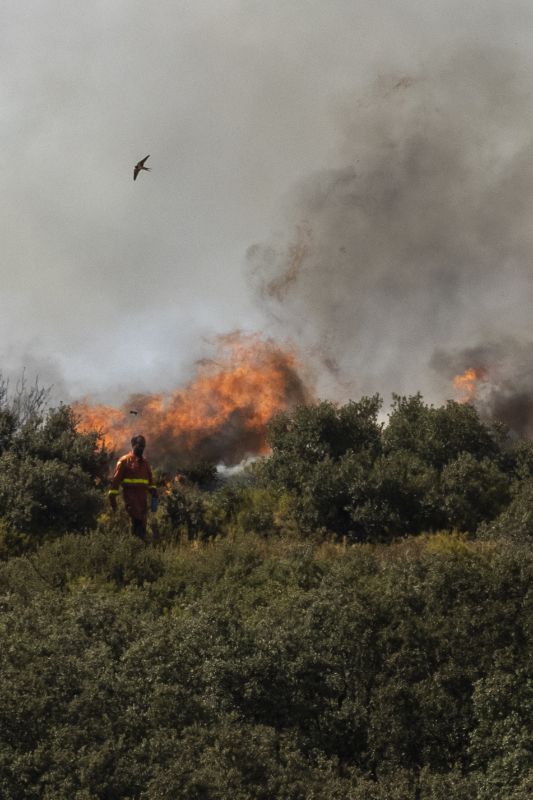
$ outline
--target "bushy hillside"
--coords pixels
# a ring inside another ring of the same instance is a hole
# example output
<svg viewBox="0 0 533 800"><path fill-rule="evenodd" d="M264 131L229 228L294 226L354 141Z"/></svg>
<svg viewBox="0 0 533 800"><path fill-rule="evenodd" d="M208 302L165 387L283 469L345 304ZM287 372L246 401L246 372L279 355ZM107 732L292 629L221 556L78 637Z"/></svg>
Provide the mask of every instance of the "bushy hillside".
<svg viewBox="0 0 533 800"><path fill-rule="evenodd" d="M27 389L23 383L14 398L9 396L7 384L2 381L0 373L0 558L33 547L43 539L74 531L86 530L94 526L103 501L102 491L109 468L109 457L104 447L100 447L98 433L81 434L77 429L75 415L68 405L50 409L47 404L47 391L36 386Z"/></svg>
<svg viewBox="0 0 533 800"><path fill-rule="evenodd" d="M196 799L280 800L529 800L533 792L532 684L533 564L533 451L529 442L512 441L500 427L482 422L471 406L452 403L431 409L418 397L396 399L387 426L378 422L380 399L376 397L338 407L326 402L275 418L270 427L271 455L231 481L215 483L210 465L199 465L187 483L164 483L160 510L151 518L149 547L131 536L124 511L110 516L104 503L109 456L95 435L79 434L70 408L48 410L39 391L14 404L0 395L0 795L7 800L154 800Z"/></svg>
<svg viewBox="0 0 533 800"><path fill-rule="evenodd" d="M533 492L533 443L511 438L501 425L483 422L472 405L450 402L439 408L427 406L420 396L396 397L386 425L379 421L381 401L378 396L338 406L328 402L302 407L273 419L269 427L270 456L261 459L233 481L213 481L214 465L201 464L189 471L191 480L184 485L162 480L162 508L157 518L156 538L169 542L185 537L204 540L213 536L253 532L270 535L286 531L297 532L304 537L335 536L351 541L392 541L395 537L439 530L457 530L483 536L507 531L520 539L533 533L529 499ZM11 406L0 391L0 557L18 554L62 533L94 529L98 514L105 509L105 494L110 458L97 433L79 433L73 411L67 406L47 410L38 392Z"/></svg>
<svg viewBox="0 0 533 800"><path fill-rule="evenodd" d="M88 536L70 535L43 546L30 557L14 557L1 566L0 794L4 799L189 798L298 798L399 800L453 797L457 800L528 800L533 789L531 651L533 553L530 545L471 543L457 535L438 534L389 545L313 545L289 537L266 540L255 535L154 549L113 528L104 527Z"/></svg>

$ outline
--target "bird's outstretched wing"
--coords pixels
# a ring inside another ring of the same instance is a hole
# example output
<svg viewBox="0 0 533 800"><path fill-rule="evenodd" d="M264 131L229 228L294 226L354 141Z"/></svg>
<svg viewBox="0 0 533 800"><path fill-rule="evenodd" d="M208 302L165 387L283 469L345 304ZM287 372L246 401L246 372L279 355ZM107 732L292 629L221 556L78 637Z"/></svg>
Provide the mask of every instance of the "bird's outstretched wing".
<svg viewBox="0 0 533 800"><path fill-rule="evenodd" d="M135 165L134 170L133 178L135 181L139 172L140 172L146 161L150 156L148 154L146 157L141 160Z"/></svg>

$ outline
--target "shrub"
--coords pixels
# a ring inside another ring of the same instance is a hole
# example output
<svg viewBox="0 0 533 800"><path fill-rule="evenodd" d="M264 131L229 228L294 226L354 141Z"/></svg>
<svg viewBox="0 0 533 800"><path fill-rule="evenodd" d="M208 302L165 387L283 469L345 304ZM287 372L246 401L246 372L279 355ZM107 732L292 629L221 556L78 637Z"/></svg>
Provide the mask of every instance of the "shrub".
<svg viewBox="0 0 533 800"><path fill-rule="evenodd" d="M50 534L56 535L69 531L80 531L94 527L102 502L101 486L105 483L110 456L96 433L80 433L77 429L77 420L71 408L63 405L56 408L46 408L47 393L36 386L29 390L22 384L14 398L9 399L6 384L0 380L0 516L11 535L3 536L4 553L17 552L30 541L35 542Z"/></svg>

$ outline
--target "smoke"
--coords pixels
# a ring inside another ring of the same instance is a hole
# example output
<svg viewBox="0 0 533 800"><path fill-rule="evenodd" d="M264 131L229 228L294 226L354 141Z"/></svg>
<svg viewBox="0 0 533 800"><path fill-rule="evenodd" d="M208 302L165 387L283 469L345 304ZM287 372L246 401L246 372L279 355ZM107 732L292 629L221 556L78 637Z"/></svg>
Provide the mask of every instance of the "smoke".
<svg viewBox="0 0 533 800"><path fill-rule="evenodd" d="M45 391L49 406L56 406L63 402L67 402L74 398L71 387L67 385L62 370L55 360L45 353L12 348L2 359L0 373L0 380L7 384L8 395L12 397L19 393L23 393L32 388Z"/></svg>
<svg viewBox="0 0 533 800"><path fill-rule="evenodd" d="M362 393L416 392L419 388L428 398L440 400L449 389L429 367L434 350L502 337L533 338L533 322L529 312L532 290L530 267L533 251L533 142L531 132L533 96L521 66L509 52L487 49L457 51L449 61L429 62L413 74L382 76L342 114L344 165L314 173L294 187L283 208L283 221L271 240L252 246L248 252L249 273L258 301L270 316L272 330L288 335L324 369L319 391L341 399Z"/></svg>
<svg viewBox="0 0 533 800"><path fill-rule="evenodd" d="M66 401L89 393L117 407L133 391L168 400L187 380L190 364L205 352L202 337L236 329L257 330L281 342L290 339L318 377L317 395L342 401L362 393L421 392L438 403L452 391L443 374L429 367L435 348L454 352L480 342L533 340L531 318L532 190L531 3L515 0L513 12L496 0L466 3L457 0L336 2L244 3L240 0L179 4L163 0L146 12L145 2L86 3L82 13L64 0L41 0L29 15L21 2L7 0L0 33L1 89L5 119L1 207L3 252L0 369L18 378L24 366ZM149 152L152 172L133 184L132 164Z"/></svg>
<svg viewBox="0 0 533 800"><path fill-rule="evenodd" d="M381 74L338 111L341 164L314 172L294 185L281 205L277 228L267 240L248 247L247 270L258 307L268 320L268 330L275 339L294 341L300 359L315 372L317 394L341 401L367 393L413 393L420 389L428 401L440 403L453 392L452 376L472 367L478 372L475 401L484 416L502 420L520 435L533 435L533 395L529 351L533 339L531 261L533 254L533 127L533 95L519 59L507 49L458 49L451 58L429 61L407 73ZM165 399L146 396L132 400L149 424L152 445L161 460L204 458L232 463L264 448L264 434L246 426L251 407L238 401L217 425L188 440L191 414L181 428L172 423L157 427L154 417L188 404L181 391ZM294 361L285 375L283 397L309 397ZM285 399L272 407L288 407L292 401ZM184 393L193 397L192 383Z"/></svg>

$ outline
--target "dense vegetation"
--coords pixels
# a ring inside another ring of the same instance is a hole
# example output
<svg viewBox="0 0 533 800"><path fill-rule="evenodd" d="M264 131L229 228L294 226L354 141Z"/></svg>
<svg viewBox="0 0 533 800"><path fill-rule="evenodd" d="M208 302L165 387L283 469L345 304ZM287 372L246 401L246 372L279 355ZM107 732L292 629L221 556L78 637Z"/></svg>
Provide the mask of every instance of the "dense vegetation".
<svg viewBox="0 0 533 800"><path fill-rule="evenodd" d="M14 398L9 397L7 384L0 377L0 557L33 546L47 537L70 531L79 531L94 527L97 516L102 507L102 490L108 471L109 457L104 447L99 446L98 433L84 434L77 431L75 415L68 405L53 409L47 408L47 391L36 386L29 389L22 383Z"/></svg>
<svg viewBox="0 0 533 800"><path fill-rule="evenodd" d="M163 503L151 523L152 545L146 546L130 535L124 514L108 515L103 501L109 457L96 435L80 435L70 408L46 409L43 396L36 392L15 403L0 395L0 721L0 797L10 800L170 800L179 799L384 800L529 800L533 793L533 654L533 450L528 442L512 441L500 427L483 423L471 406L450 403L441 408L428 408L419 396L396 399L387 424L380 424L378 397L339 407L326 403L278 417L270 426L272 453L237 479L213 486L213 472L204 464L194 476L208 475L209 492L192 482L162 490Z"/></svg>

